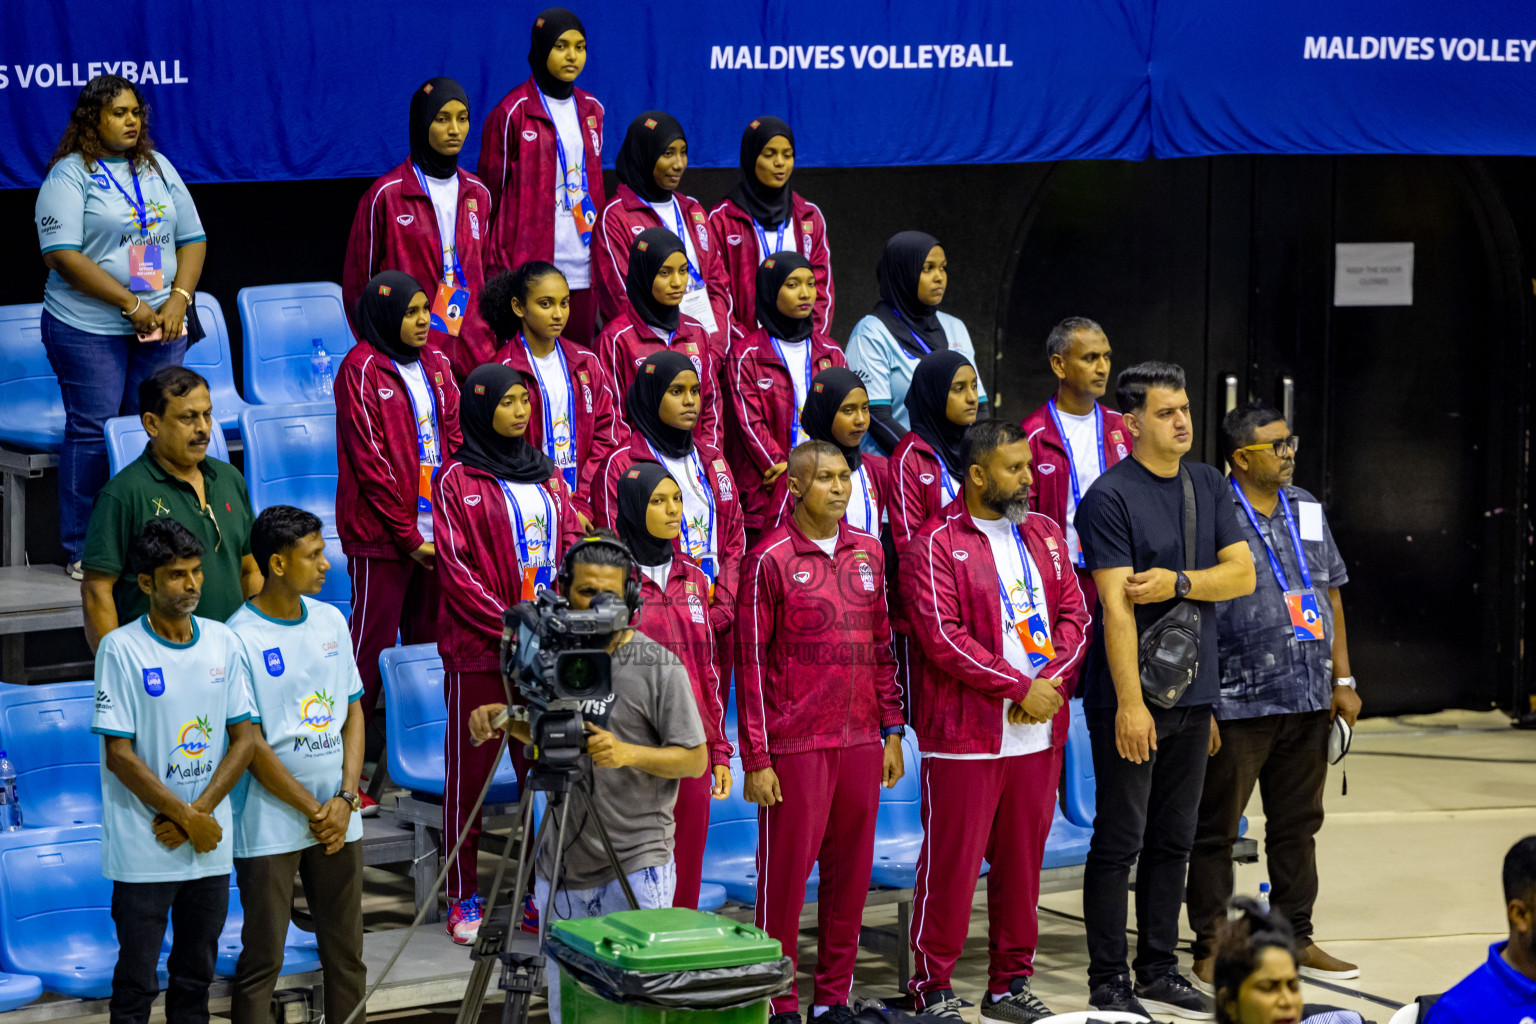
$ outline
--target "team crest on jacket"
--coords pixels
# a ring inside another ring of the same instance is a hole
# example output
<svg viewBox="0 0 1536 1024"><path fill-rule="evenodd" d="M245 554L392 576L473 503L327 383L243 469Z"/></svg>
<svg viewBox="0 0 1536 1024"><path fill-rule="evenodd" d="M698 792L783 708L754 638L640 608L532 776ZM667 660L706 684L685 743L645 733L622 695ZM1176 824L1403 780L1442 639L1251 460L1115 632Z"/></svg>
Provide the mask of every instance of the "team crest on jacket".
<svg viewBox="0 0 1536 1024"><path fill-rule="evenodd" d="M589 134L592 144L593 150L595 155L601 155L602 148L602 144L600 136L595 127L595 118L588 118Z"/></svg>
<svg viewBox="0 0 1536 1024"><path fill-rule="evenodd" d="M723 472L717 472L717 488L720 502L732 501L733 486L730 476Z"/></svg>
<svg viewBox="0 0 1536 1024"><path fill-rule="evenodd" d="M729 235L726 240L730 246L739 246L742 240L742 236L738 234L739 235Z"/></svg>
<svg viewBox="0 0 1536 1024"><path fill-rule="evenodd" d="M470 221L472 232L472 237L476 240L480 240L480 226L477 215L471 207L470 214Z"/></svg>
<svg viewBox="0 0 1536 1024"><path fill-rule="evenodd" d="M279 648L273 648L263 652L266 670L272 677L281 676L286 668Z"/></svg>
<svg viewBox="0 0 1536 1024"><path fill-rule="evenodd" d="M702 624L705 622L704 612L702 604L696 593L690 593L687 598L692 622Z"/></svg>
<svg viewBox="0 0 1536 1024"><path fill-rule="evenodd" d="M402 226L408 226L414 222L414 216L410 214L401 214L396 217L397 222Z"/></svg>
<svg viewBox="0 0 1536 1024"><path fill-rule="evenodd" d="M758 386L762 389L771 389L773 381L768 378L759 378L757 381Z"/></svg>
<svg viewBox="0 0 1536 1024"><path fill-rule="evenodd" d="M1038 466L1039 472L1043 475L1048 475L1055 472L1056 468L1055 463L1043 462Z"/></svg>
<svg viewBox="0 0 1536 1024"><path fill-rule="evenodd" d="M633 225L632 228L632 232L634 235L638 235L642 233L645 228L641 225Z"/></svg>
<svg viewBox="0 0 1536 1024"><path fill-rule="evenodd" d="M1118 457L1123 460L1127 455L1127 447L1123 444L1117 444L1116 448Z"/></svg>
<svg viewBox="0 0 1536 1024"><path fill-rule="evenodd" d="M919 478L921 483L925 485L933 484L934 476L931 474L921 474Z"/></svg>
<svg viewBox="0 0 1536 1024"><path fill-rule="evenodd" d="M701 221L694 224L699 248L707 252L709 248L708 241L708 233L707 226ZM695 216L702 218L696 211Z"/></svg>
<svg viewBox="0 0 1536 1024"><path fill-rule="evenodd" d="M803 235L802 242L804 252L803 254L808 260L811 254L812 242L811 235L807 233Z"/></svg>
<svg viewBox="0 0 1536 1024"><path fill-rule="evenodd" d="M531 130L524 130L522 133L522 138L526 141L530 142L535 141L538 137L538 132Z"/></svg>
<svg viewBox="0 0 1536 1024"><path fill-rule="evenodd" d="M858 570L864 592L875 592L875 586L872 569L867 561L861 561L858 565Z"/></svg>
<svg viewBox="0 0 1536 1024"><path fill-rule="evenodd" d="M589 385L583 379L582 388L586 412L590 415L593 411L593 399L591 390Z"/></svg>
<svg viewBox="0 0 1536 1024"><path fill-rule="evenodd" d="M476 494L465 495L464 500L465 504L472 506L480 504L481 496Z"/></svg>
<svg viewBox="0 0 1536 1024"><path fill-rule="evenodd" d="M953 556L956 560L965 561L968 557L968 551L962 549L953 550Z"/></svg>
<svg viewBox="0 0 1536 1024"><path fill-rule="evenodd" d="M802 571L793 574L792 577L796 582L803 584L808 582L811 575L809 571Z"/></svg>
<svg viewBox="0 0 1536 1024"><path fill-rule="evenodd" d="M393 397L394 391L391 389L382 388L378 389L379 398L387 400Z"/></svg>

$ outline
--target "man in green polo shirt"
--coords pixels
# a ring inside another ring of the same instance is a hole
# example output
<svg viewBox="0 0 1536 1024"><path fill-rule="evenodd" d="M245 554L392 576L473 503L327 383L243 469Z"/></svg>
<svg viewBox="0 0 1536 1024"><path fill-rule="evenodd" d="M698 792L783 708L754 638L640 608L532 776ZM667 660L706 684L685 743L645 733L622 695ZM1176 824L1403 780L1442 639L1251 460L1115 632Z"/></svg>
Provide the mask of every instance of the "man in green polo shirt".
<svg viewBox="0 0 1536 1024"><path fill-rule="evenodd" d="M249 546L254 516L243 476L231 464L206 456L212 430L221 429L213 418L208 382L194 371L181 366L166 366L139 384L141 419L150 439L143 454L112 477L98 495L88 528L82 561L85 577L82 588L86 636L92 652L108 632L148 611L148 599L125 564L132 539L144 523L155 518L170 518L185 526L203 545L204 584L199 610L205 617L222 622L262 587L262 578Z"/></svg>

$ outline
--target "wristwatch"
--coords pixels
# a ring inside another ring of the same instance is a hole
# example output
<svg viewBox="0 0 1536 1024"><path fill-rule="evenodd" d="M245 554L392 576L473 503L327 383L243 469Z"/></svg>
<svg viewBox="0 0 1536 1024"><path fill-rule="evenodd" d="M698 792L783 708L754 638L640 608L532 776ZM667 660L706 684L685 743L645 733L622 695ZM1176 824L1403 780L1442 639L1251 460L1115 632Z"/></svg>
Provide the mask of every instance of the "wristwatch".
<svg viewBox="0 0 1536 1024"><path fill-rule="evenodd" d="M881 732L882 740L892 736L904 737L905 733L905 727L899 726L888 726L883 728Z"/></svg>
<svg viewBox="0 0 1536 1024"><path fill-rule="evenodd" d="M345 801L351 808L354 812L361 811L361 799L359 795L341 789L335 796Z"/></svg>
<svg viewBox="0 0 1536 1024"><path fill-rule="evenodd" d="M1176 597L1182 599L1187 597L1190 591L1192 584L1185 572L1179 570L1176 574L1175 591Z"/></svg>
<svg viewBox="0 0 1536 1024"><path fill-rule="evenodd" d="M1335 678L1333 682L1334 686L1345 686L1353 689L1357 689L1355 677L1351 676Z"/></svg>

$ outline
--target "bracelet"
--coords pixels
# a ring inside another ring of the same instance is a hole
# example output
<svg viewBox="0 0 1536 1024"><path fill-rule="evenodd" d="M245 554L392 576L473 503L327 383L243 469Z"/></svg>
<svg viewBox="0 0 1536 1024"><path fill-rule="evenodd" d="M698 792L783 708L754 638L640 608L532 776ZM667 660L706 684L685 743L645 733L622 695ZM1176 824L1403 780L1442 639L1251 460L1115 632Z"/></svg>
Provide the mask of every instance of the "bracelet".
<svg viewBox="0 0 1536 1024"><path fill-rule="evenodd" d="M181 295L189 305L193 305L195 302L194 296L186 290L178 286L173 285L171 291Z"/></svg>
<svg viewBox="0 0 1536 1024"><path fill-rule="evenodd" d="M142 300L143 299L136 296L136 302L135 306L124 312L121 315L128 319L143 305Z"/></svg>

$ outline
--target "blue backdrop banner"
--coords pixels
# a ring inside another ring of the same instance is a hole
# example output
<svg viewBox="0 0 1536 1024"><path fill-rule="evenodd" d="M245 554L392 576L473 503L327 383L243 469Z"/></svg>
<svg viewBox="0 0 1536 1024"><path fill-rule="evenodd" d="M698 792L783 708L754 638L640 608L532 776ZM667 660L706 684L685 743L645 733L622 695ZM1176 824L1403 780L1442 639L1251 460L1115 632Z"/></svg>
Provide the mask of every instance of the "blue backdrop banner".
<svg viewBox="0 0 1536 1024"><path fill-rule="evenodd" d="M1148 154L1146 24L1136 3L1111 0L1037 0L940 6L908 0L844 0L807 6L758 0L675 6L580 0L572 4L589 31L589 63L578 83L606 105L604 160L610 166L629 120L644 109L665 108L683 123L695 166L734 166L744 125L762 113L784 117L796 130L798 158L805 165L918 165L1099 157L1140 158ZM118 73L144 84L155 142L189 181L248 181L377 175L407 155L406 115L410 94L425 79L442 74L458 79L471 97L474 131L460 163L475 167L483 118L505 94L528 78L529 32L539 6L501 2L409 4L393 0L162 0L146 5L84 1L33 5L7 19L0 46L0 188L38 185L80 88L94 73Z"/></svg>

